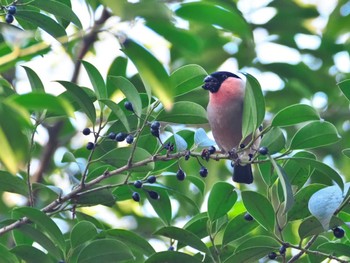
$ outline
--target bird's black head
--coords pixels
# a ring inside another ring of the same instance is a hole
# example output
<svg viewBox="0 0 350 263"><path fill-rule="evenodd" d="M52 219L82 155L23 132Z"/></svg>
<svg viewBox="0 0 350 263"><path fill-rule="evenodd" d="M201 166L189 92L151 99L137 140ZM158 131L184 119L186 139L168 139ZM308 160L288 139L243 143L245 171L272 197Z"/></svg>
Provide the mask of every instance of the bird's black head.
<svg viewBox="0 0 350 263"><path fill-rule="evenodd" d="M240 77L230 72L222 71L217 71L219 72L215 72L207 76L204 80L204 86L203 84L202 88L208 90L213 93L217 92L219 89L221 85L227 78L232 77L241 79L240 78Z"/></svg>

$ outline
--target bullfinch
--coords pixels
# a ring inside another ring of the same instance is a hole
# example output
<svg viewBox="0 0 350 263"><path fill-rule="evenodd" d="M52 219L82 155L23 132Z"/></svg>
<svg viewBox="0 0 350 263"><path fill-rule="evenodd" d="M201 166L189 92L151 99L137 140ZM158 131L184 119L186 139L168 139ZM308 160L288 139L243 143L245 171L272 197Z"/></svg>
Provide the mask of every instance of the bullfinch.
<svg viewBox="0 0 350 263"><path fill-rule="evenodd" d="M218 146L224 153L228 153L235 157L234 165L233 182L249 184L253 182L253 178L252 169L250 164L241 164L239 160L247 158L248 153L246 152L239 155L235 154L240 145L242 138L242 126L243 104L245 92L245 82L238 76L230 72L222 71L218 71L207 76L204 80L204 85L201 87L209 91L209 102L207 108L207 112L208 120L212 130L213 136Z"/></svg>

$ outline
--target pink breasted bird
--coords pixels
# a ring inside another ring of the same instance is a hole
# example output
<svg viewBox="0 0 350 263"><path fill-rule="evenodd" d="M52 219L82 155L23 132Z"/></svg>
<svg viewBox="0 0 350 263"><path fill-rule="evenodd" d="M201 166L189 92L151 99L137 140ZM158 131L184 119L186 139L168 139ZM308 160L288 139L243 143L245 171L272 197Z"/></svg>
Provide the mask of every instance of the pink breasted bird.
<svg viewBox="0 0 350 263"><path fill-rule="evenodd" d="M202 87L210 92L209 97L209 102L207 108L208 119L212 130L213 136L217 144L224 153L233 153L237 150L242 139L242 125L243 105L245 90L245 81L235 74L223 71L219 71L211 74L204 79L204 84ZM233 181L240 183L251 184L253 181L252 169L250 164L242 165L237 160L234 166Z"/></svg>

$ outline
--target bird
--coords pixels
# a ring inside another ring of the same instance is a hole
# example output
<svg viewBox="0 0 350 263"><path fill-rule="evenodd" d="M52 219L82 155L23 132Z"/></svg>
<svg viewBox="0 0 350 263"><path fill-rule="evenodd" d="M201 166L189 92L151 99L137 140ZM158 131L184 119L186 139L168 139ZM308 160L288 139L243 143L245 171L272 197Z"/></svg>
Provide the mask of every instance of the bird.
<svg viewBox="0 0 350 263"><path fill-rule="evenodd" d="M240 146L242 139L242 121L245 91L246 82L240 77L233 73L225 71L217 71L205 77L202 88L209 91L209 101L207 107L207 115L214 139L221 151L225 153L228 153L236 159L233 163L234 170L232 178L234 182L247 184L251 184L253 180L252 168L250 163L244 164L240 162L243 158L247 160L248 152L246 151L238 155L235 153ZM241 146L250 141L250 138L246 138Z"/></svg>

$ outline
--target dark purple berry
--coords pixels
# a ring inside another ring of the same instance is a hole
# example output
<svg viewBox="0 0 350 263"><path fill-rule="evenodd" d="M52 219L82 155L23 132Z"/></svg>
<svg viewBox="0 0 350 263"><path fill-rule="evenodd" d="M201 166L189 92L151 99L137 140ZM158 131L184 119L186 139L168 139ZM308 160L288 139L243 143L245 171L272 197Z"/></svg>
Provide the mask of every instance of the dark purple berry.
<svg viewBox="0 0 350 263"><path fill-rule="evenodd" d="M89 128L84 128L82 132L83 134L87 136L88 135L92 132L91 131Z"/></svg>
<svg viewBox="0 0 350 263"><path fill-rule="evenodd" d="M147 178L147 182L152 184L156 182L156 176L150 176Z"/></svg>
<svg viewBox="0 0 350 263"><path fill-rule="evenodd" d="M89 151L90 150L94 149L95 145L94 143L90 142L89 141L86 147Z"/></svg>
<svg viewBox="0 0 350 263"><path fill-rule="evenodd" d="M8 7L7 10L9 14L14 15L15 15L17 10L16 6L11 5L11 6Z"/></svg>
<svg viewBox="0 0 350 263"><path fill-rule="evenodd" d="M253 154L251 153L248 154L249 158L249 161L251 161L253 157Z"/></svg>
<svg viewBox="0 0 350 263"><path fill-rule="evenodd" d="M268 258L272 260L276 259L277 255L275 252L272 252L268 254Z"/></svg>
<svg viewBox="0 0 350 263"><path fill-rule="evenodd" d="M130 134L126 137L126 141L128 144L132 144L134 140L134 136Z"/></svg>
<svg viewBox="0 0 350 263"><path fill-rule="evenodd" d="M127 110L131 111L135 111L133 109L133 106L131 102L127 101L125 101L124 106Z"/></svg>
<svg viewBox="0 0 350 263"><path fill-rule="evenodd" d="M11 24L14 20L14 19L13 15L8 13L7 15L6 13L5 19L6 23Z"/></svg>
<svg viewBox="0 0 350 263"><path fill-rule="evenodd" d="M216 148L213 146L211 146L208 148L209 154L214 154L216 152Z"/></svg>
<svg viewBox="0 0 350 263"><path fill-rule="evenodd" d="M110 132L108 136L108 138L114 140L116 137L116 133L112 132Z"/></svg>
<svg viewBox="0 0 350 263"><path fill-rule="evenodd" d="M160 133L159 129L153 129L151 128L150 130L152 135L158 138L159 138L160 134Z"/></svg>
<svg viewBox="0 0 350 263"><path fill-rule="evenodd" d="M140 196L138 192L133 192L132 197L133 200L137 202L141 201L140 200Z"/></svg>
<svg viewBox="0 0 350 263"><path fill-rule="evenodd" d="M244 218L246 221L251 221L255 219L249 214L249 213L245 213Z"/></svg>
<svg viewBox="0 0 350 263"><path fill-rule="evenodd" d="M203 149L201 155L201 157L207 161L209 160L210 154L208 149Z"/></svg>
<svg viewBox="0 0 350 263"><path fill-rule="evenodd" d="M264 146L260 147L258 151L261 155L265 155L268 154L268 148Z"/></svg>
<svg viewBox="0 0 350 263"><path fill-rule="evenodd" d="M138 180L136 181L135 181L133 185L135 186L133 187L140 188L142 187L142 181Z"/></svg>
<svg viewBox="0 0 350 263"><path fill-rule="evenodd" d="M185 159L186 161L189 160L190 156L190 151L187 151L185 155Z"/></svg>
<svg viewBox="0 0 350 263"><path fill-rule="evenodd" d="M245 144L241 143L243 144L240 144L240 148L242 149L245 148Z"/></svg>
<svg viewBox="0 0 350 263"><path fill-rule="evenodd" d="M159 194L156 192L151 190L151 191L148 192L148 193L151 198L156 200L159 199Z"/></svg>
<svg viewBox="0 0 350 263"><path fill-rule="evenodd" d="M125 139L128 135L128 134L121 132L117 134L115 139L120 142L124 141Z"/></svg>
<svg viewBox="0 0 350 263"><path fill-rule="evenodd" d="M160 123L161 122L155 121L151 123L151 129L155 130L159 130L160 126L161 126Z"/></svg>
<svg viewBox="0 0 350 263"><path fill-rule="evenodd" d="M260 133L263 129L263 125L260 125L258 129L259 129Z"/></svg>
<svg viewBox="0 0 350 263"><path fill-rule="evenodd" d="M179 181L183 181L185 179L186 175L182 169L179 169L176 174L176 176Z"/></svg>
<svg viewBox="0 0 350 263"><path fill-rule="evenodd" d="M206 176L207 178L208 172L208 171L203 165L200 169L199 173L201 177L205 178Z"/></svg>
<svg viewBox="0 0 350 263"><path fill-rule="evenodd" d="M172 246L171 245L168 249L168 251L174 251L174 247Z"/></svg>
<svg viewBox="0 0 350 263"><path fill-rule="evenodd" d="M286 246L284 245L282 245L279 250L279 253L282 255L284 255L286 251Z"/></svg>
<svg viewBox="0 0 350 263"><path fill-rule="evenodd" d="M338 227L337 227L333 229L333 233L336 238L343 238L345 233L345 232L342 228Z"/></svg>

